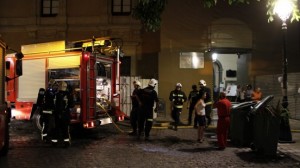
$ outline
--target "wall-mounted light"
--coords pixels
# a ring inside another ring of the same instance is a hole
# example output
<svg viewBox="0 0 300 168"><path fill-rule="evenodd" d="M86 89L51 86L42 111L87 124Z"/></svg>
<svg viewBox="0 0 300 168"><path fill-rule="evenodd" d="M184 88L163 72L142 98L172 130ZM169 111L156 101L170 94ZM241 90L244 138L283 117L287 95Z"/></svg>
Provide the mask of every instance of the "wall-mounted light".
<svg viewBox="0 0 300 168"><path fill-rule="evenodd" d="M279 76L278 78L278 82L281 83L282 83L283 79L282 76Z"/></svg>
<svg viewBox="0 0 300 168"><path fill-rule="evenodd" d="M212 59L214 63L217 59L218 55L217 53L213 53L212 55Z"/></svg>

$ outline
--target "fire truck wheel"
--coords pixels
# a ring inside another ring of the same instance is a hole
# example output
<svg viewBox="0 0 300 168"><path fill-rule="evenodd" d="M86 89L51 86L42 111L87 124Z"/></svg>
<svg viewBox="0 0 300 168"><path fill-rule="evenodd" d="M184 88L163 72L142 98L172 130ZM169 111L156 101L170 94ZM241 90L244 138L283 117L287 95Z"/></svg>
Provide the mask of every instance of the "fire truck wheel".
<svg viewBox="0 0 300 168"><path fill-rule="evenodd" d="M42 125L41 116L37 110L36 110L32 117L32 122L34 127L39 130L42 130Z"/></svg>
<svg viewBox="0 0 300 168"><path fill-rule="evenodd" d="M4 141L4 146L3 147L0 151L0 156L6 156L8 152L9 148L9 125L10 124L6 123L5 133L4 136L5 134Z"/></svg>

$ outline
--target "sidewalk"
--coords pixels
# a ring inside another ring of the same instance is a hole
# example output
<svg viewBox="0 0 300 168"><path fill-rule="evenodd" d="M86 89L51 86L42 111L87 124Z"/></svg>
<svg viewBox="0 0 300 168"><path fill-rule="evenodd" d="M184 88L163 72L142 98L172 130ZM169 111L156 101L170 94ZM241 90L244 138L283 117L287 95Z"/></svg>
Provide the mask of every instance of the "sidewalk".
<svg viewBox="0 0 300 168"><path fill-rule="evenodd" d="M296 120L290 119L290 124L292 135L292 141L293 139L294 143L278 143L278 150L283 153L290 156L291 157L299 161L300 161L300 120Z"/></svg>
<svg viewBox="0 0 300 168"><path fill-rule="evenodd" d="M300 120L298 120L290 119L290 124L292 136L292 139L293 143L278 143L278 147L277 150L282 153L289 156L298 161L300 161ZM153 129L166 129L171 127L169 123L173 120L167 117L158 117L157 119L156 117L153 127ZM193 128L193 126L189 126L181 125L183 126L178 126L178 129L191 128ZM213 129L214 129L215 125L211 126L209 127Z"/></svg>

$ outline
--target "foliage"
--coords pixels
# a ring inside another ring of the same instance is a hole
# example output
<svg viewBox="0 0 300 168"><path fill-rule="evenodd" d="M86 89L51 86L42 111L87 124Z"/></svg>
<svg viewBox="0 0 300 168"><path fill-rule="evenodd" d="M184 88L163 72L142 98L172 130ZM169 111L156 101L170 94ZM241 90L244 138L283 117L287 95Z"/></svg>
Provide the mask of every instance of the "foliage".
<svg viewBox="0 0 300 168"><path fill-rule="evenodd" d="M217 4L217 0L203 0L204 6L209 8L215 6ZM228 0L228 3L229 5L242 3L243 4L250 4L250 0ZM261 0L256 0L259 1ZM224 1L226 0L222 0Z"/></svg>
<svg viewBox="0 0 300 168"><path fill-rule="evenodd" d="M265 0L267 1L266 5L267 11L267 15L269 16L268 21L270 22L274 20L274 15L276 15L274 11L274 8L277 0ZM300 13L297 4L297 0L292 0L294 5L293 6L293 11L291 15L292 15L291 20L291 22L295 20L299 21L300 17ZM250 0L228 0L228 4L230 5L235 4L250 4ZM208 8L215 6L217 4L217 0L203 0L205 8L206 7L210 7ZM256 0L259 1L261 0ZM224 1L226 0L222 0Z"/></svg>
<svg viewBox="0 0 300 168"><path fill-rule="evenodd" d="M161 22L161 15L165 8L167 3L167 0L138 0L138 4L134 7L133 12L133 17L141 21L141 22L146 30L155 32L155 31L159 30ZM269 16L268 20L269 22L274 20L274 16L275 14L274 9L276 1L277 0L265 0L267 1L266 6L267 10L266 14ZM299 21L300 19L300 13L297 4L297 0L292 0L294 3L292 15L291 20L291 22L295 20ZM224 1L228 1L229 6L230 5L237 4L250 4L251 0L222 0ZM202 0L204 5L204 7L206 7L210 8L216 5L218 0ZM258 1L262 1L260 0L255 0Z"/></svg>
<svg viewBox="0 0 300 168"><path fill-rule="evenodd" d="M167 3L167 0L139 0L138 3L133 10L133 17L139 20L140 20L144 27L147 31L151 31L155 32L156 31L160 28L161 20L161 15L164 10Z"/></svg>

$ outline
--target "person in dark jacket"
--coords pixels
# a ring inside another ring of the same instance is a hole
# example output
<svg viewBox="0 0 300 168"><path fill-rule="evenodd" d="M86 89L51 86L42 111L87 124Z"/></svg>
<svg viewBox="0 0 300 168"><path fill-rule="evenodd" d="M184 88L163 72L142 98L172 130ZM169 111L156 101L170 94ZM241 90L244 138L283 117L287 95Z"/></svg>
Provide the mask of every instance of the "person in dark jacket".
<svg viewBox="0 0 300 168"><path fill-rule="evenodd" d="M141 83L139 81L135 80L133 83L134 87L134 89L131 96L132 106L131 112L130 115L130 121L132 129L132 132L129 133L129 135L137 135L138 116L140 111L140 107L138 97L138 93L141 88Z"/></svg>
<svg viewBox="0 0 300 168"><path fill-rule="evenodd" d="M48 83L48 86L46 90L43 88L42 87L39 91L37 102L38 109L39 108L40 108L41 120L42 125L41 134L41 138L43 141L47 141L51 135L50 121L53 116L54 106L55 108L54 101L55 95L57 91L57 84L54 79L50 79Z"/></svg>
<svg viewBox="0 0 300 168"><path fill-rule="evenodd" d="M153 109L153 108L155 104L155 109L154 111L157 112L158 107L159 103L158 96L157 92L154 90L156 85L157 85L157 80L155 79L151 79L149 82L148 86L145 88L140 90L139 94L138 92L139 101L141 109L138 121L138 137L139 139L143 131L145 132L145 140L149 140L150 131L151 131L153 123Z"/></svg>
<svg viewBox="0 0 300 168"><path fill-rule="evenodd" d="M187 107L189 111L188 120L188 125L191 125L192 123L192 118L194 110L194 107L197 102L199 96L198 95L199 91L198 93L197 87L196 85L192 85L192 92L191 90L188 96ZM194 116L194 126L198 126L197 125L195 121L196 116L195 118Z"/></svg>
<svg viewBox="0 0 300 168"><path fill-rule="evenodd" d="M171 91L169 97L170 102L171 100L171 114L174 121L174 130L177 131L177 128L180 122L180 115L182 111L183 105L183 103L187 101L187 98L185 93L181 90L182 86L182 84L181 83L177 83L175 89L176 90Z"/></svg>
<svg viewBox="0 0 300 168"><path fill-rule="evenodd" d="M71 145L69 130L70 121L71 117L70 115L70 111L74 106L73 96L71 90L67 89L68 87L67 83L63 81L59 83L58 87L58 91L55 96L55 107L54 111L55 125L54 133L53 137L51 141L53 145L56 145L61 135L63 140L64 145L67 147Z"/></svg>

